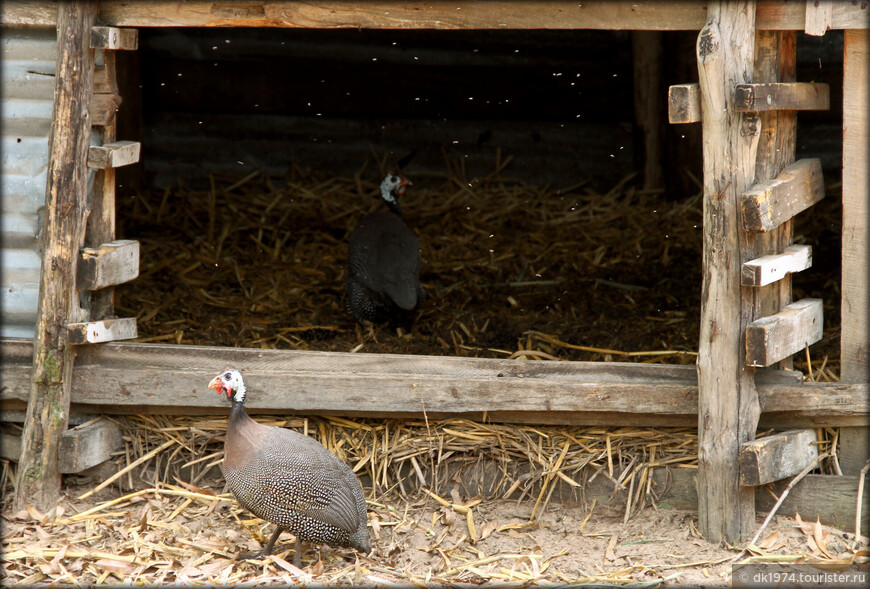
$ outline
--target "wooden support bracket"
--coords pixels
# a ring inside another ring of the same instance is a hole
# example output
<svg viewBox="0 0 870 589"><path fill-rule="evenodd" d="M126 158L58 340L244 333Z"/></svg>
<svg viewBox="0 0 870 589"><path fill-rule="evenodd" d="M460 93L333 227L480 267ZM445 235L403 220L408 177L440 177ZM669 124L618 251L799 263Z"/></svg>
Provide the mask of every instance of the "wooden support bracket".
<svg viewBox="0 0 870 589"><path fill-rule="evenodd" d="M806 2L805 15L805 26L804 30L806 34L814 36L823 36L831 26L833 18L833 0L810 0Z"/></svg>
<svg viewBox="0 0 870 589"><path fill-rule="evenodd" d="M812 266L812 248L808 245L792 245L787 247L783 253L763 256L744 263L742 270L742 285L759 287L771 284L782 279L791 273L797 273Z"/></svg>
<svg viewBox="0 0 870 589"><path fill-rule="evenodd" d="M141 145L139 142L131 141L116 141L99 146L90 146L88 156L88 163L89 167L102 169L109 168L115 168L135 163L139 161Z"/></svg>
<svg viewBox="0 0 870 589"><path fill-rule="evenodd" d="M79 290L91 291L128 282L139 276L139 257L140 249L138 241L128 240L118 240L103 244L96 248L83 248L79 262L77 277L77 286Z"/></svg>
<svg viewBox="0 0 870 589"><path fill-rule="evenodd" d="M819 457L816 443L816 432L812 429L802 429L783 432L750 441L742 444L739 454L740 480L741 485L758 486L774 482L797 474Z"/></svg>
<svg viewBox="0 0 870 589"><path fill-rule="evenodd" d="M73 345L100 343L121 340L134 339L138 337L136 318L120 318L84 323L74 323L68 325L69 343Z"/></svg>
<svg viewBox="0 0 870 589"><path fill-rule="evenodd" d="M96 26L91 28L90 48L95 49L122 50L138 50L138 30L131 28L121 28L102 26Z"/></svg>
<svg viewBox="0 0 870 589"><path fill-rule="evenodd" d="M770 231L822 199L825 195L821 164L819 158L810 158L797 161L784 168L777 178L756 184L740 196L740 205L742 229L748 232L763 232Z"/></svg>
<svg viewBox="0 0 870 589"><path fill-rule="evenodd" d="M821 339L823 332L823 307L821 299L803 299L788 305L777 314L759 319L749 324L746 329L746 364L750 366L765 367L780 361L814 343Z"/></svg>
<svg viewBox="0 0 870 589"><path fill-rule="evenodd" d="M119 426L114 421L99 417L78 426L62 431L58 450L58 472L63 473L78 473L97 465L109 459L111 455L120 445L122 438ZM0 449L0 458L17 462L20 454L21 437L3 434Z"/></svg>
<svg viewBox="0 0 870 589"><path fill-rule="evenodd" d="M700 87L698 83L674 85L669 87L668 96L668 110L669 122L673 124L692 123L701 121L701 112Z"/></svg>
<svg viewBox="0 0 870 589"><path fill-rule="evenodd" d="M778 110L828 110L830 106L830 90L828 84L818 83L802 83L792 82L784 83L739 84L736 86L735 109L739 112L754 112Z"/></svg>

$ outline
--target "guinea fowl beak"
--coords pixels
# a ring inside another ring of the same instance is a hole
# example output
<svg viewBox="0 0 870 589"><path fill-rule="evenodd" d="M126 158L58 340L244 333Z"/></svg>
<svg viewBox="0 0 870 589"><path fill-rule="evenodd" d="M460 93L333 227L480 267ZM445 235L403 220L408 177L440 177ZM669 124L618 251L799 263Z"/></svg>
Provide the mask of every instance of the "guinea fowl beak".
<svg viewBox="0 0 870 589"><path fill-rule="evenodd" d="M223 394L225 391L220 377L222 376L218 375L211 380L208 385L208 389L213 389L217 390L219 394Z"/></svg>
<svg viewBox="0 0 870 589"><path fill-rule="evenodd" d="M399 185L396 190L399 194L403 194L407 186L412 185L412 182L405 177L400 177Z"/></svg>

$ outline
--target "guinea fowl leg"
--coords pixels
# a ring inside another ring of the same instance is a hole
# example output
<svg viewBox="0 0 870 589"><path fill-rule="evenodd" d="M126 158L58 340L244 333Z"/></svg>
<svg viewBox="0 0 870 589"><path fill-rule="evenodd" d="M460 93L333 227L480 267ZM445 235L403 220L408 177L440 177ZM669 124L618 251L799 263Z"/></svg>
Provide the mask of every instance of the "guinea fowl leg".
<svg viewBox="0 0 870 589"><path fill-rule="evenodd" d="M301 569L301 541L297 536L296 540L293 561L294 566Z"/></svg>
<svg viewBox="0 0 870 589"><path fill-rule="evenodd" d="M271 554L275 543L283 530L284 529L276 525L276 528L266 545L261 550L254 552L241 554L236 558L241 559L254 559L269 555Z"/></svg>

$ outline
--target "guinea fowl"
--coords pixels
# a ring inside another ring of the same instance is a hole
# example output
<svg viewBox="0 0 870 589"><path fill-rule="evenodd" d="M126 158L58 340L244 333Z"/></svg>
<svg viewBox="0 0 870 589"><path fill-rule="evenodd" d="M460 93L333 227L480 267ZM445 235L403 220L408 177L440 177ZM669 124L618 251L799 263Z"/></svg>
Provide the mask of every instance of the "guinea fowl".
<svg viewBox="0 0 870 589"><path fill-rule="evenodd" d="M371 549L365 500L359 480L350 468L316 440L289 429L262 425L250 418L245 411L246 390L241 374L236 370L228 367L208 383L208 388L227 395L232 404L226 435L223 468L228 486L241 506L277 527L267 544L258 552L241 558L254 558L271 554L274 544L282 531L290 531L296 538L294 565L301 567L301 542L322 543L337 547L350 547L367 554Z"/></svg>
<svg viewBox="0 0 870 589"><path fill-rule="evenodd" d="M419 241L403 219L399 205L399 198L409 183L407 179L396 174L388 173L380 186L381 196L389 210L371 213L362 219L353 230L349 239L346 291L346 308L359 321L379 321L396 314L414 310L426 294L419 282L419 275L421 263Z"/></svg>

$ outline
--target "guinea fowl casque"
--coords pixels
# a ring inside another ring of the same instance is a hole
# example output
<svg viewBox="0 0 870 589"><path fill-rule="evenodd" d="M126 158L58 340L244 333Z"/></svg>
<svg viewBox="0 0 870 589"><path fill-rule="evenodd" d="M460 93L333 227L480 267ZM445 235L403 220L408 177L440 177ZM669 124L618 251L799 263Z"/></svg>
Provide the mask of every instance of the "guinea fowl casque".
<svg viewBox="0 0 870 589"><path fill-rule="evenodd" d="M280 533L285 530L297 536L293 564L301 567L301 542L320 543L338 547L350 547L367 554L371 549L365 500L359 480L350 468L316 440L289 429L262 425L248 416L245 410L246 389L241 374L229 367L209 382L208 388L227 395L232 404L227 430L223 468L228 486L240 505L262 519L276 524L276 530L262 550L242 558L254 558L270 554Z"/></svg>
<svg viewBox="0 0 870 589"><path fill-rule="evenodd" d="M388 173L380 186L381 197L389 209L371 213L362 219L353 230L349 239L346 290L346 308L359 321L381 321L391 316L416 309L425 294L419 280L421 262L419 241L403 219L399 205L399 198L409 183L407 179L396 174Z"/></svg>

